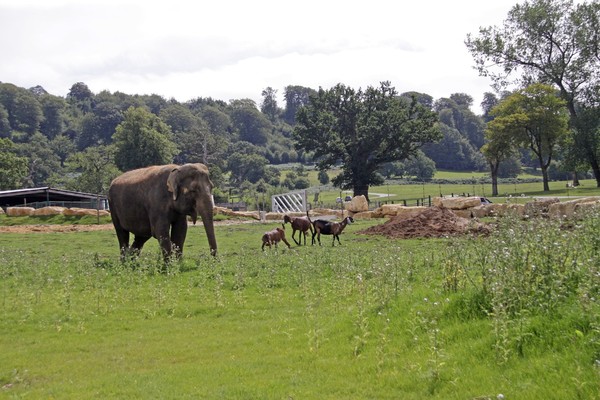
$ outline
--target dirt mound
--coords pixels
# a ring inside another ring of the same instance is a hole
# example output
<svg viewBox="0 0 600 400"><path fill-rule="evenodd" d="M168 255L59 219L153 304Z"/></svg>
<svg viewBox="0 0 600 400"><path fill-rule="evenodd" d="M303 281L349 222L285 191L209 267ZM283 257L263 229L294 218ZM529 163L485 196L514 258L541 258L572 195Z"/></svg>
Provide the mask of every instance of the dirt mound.
<svg viewBox="0 0 600 400"><path fill-rule="evenodd" d="M487 229L484 225L469 219L459 217L447 208L429 207L419 214L409 217L398 216L393 217L383 224L371 227L357 233L363 234L382 235L391 238L397 238L438 237L453 236L468 233L488 233Z"/></svg>

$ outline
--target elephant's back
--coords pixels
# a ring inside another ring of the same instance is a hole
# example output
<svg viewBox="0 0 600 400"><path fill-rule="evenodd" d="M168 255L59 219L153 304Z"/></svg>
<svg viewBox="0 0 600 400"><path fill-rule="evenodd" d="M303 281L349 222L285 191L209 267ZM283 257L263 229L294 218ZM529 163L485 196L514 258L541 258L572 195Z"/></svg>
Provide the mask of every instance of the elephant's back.
<svg viewBox="0 0 600 400"><path fill-rule="evenodd" d="M134 170L128 171L117 177L112 181L111 186L117 185L121 186L136 185L142 185L142 186L155 184L162 179L166 181L168 174L178 165L170 164L168 165L152 166Z"/></svg>

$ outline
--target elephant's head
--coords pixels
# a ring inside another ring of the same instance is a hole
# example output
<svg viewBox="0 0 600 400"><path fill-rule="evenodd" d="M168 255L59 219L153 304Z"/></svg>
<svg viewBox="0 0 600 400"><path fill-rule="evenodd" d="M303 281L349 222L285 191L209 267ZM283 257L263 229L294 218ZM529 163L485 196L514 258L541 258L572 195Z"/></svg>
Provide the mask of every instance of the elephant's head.
<svg viewBox="0 0 600 400"><path fill-rule="evenodd" d="M207 167L203 164L198 163L196 164L186 164L173 169L170 173L167 180L167 189L171 193L175 211L186 215L190 215L195 225L198 215L201 217L207 236L209 244L211 250L211 254L216 255L217 247L213 223L213 207L214 207L212 195L213 184L209 178L209 172Z"/></svg>

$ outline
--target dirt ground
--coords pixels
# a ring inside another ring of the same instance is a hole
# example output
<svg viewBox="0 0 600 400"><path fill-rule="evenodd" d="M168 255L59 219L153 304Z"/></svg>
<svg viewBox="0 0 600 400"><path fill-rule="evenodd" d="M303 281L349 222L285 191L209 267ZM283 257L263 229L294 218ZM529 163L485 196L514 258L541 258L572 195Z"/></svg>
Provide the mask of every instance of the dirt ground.
<svg viewBox="0 0 600 400"><path fill-rule="evenodd" d="M421 213L415 216L406 218L401 216L392 217L387 222L358 232L362 234L377 235L382 235L391 238L420 238L455 236L470 233L481 234L485 234L489 233L489 228L482 224L473 220L459 217L447 208L429 207Z"/></svg>
<svg viewBox="0 0 600 400"><path fill-rule="evenodd" d="M113 225L109 223L110 224L78 225L54 225L50 224L30 225L8 226L0 226L0 233L44 233L67 232L80 232L95 231L112 230L114 229ZM235 218L221 221L215 221L215 226L240 224L256 222L257 221L246 219L238 219ZM196 223L202 225L201 220Z"/></svg>
<svg viewBox="0 0 600 400"><path fill-rule="evenodd" d="M473 220L459 217L446 208L430 207L421 213L413 217L394 217L383 223L358 232L359 234L382 235L391 238L443 237L460 235L469 233L482 234L489 234L489 227ZM33 225L11 226L0 226L0 233L41 233L98 231L103 230L113 230L112 224L103 224L99 225ZM215 225L227 225L256 222L248 219L233 219L221 221L215 221Z"/></svg>

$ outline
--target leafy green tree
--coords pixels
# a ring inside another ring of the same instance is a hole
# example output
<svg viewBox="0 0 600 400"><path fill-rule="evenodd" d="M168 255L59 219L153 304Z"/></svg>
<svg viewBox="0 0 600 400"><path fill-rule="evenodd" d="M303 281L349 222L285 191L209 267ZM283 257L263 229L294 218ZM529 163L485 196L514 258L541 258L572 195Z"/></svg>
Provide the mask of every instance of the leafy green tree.
<svg viewBox="0 0 600 400"><path fill-rule="evenodd" d="M42 110L39 102L32 92L9 83L0 83L0 103L6 111L8 121L11 131L17 131L25 134L18 137L13 133L11 133L12 140L26 141L39 129L43 116Z"/></svg>
<svg viewBox="0 0 600 400"><path fill-rule="evenodd" d="M41 106L38 100L28 91L21 91L15 100L15 107L13 111L13 116L15 123L14 129L27 133L30 136L39 130L43 118L43 114Z"/></svg>
<svg viewBox="0 0 600 400"><path fill-rule="evenodd" d="M581 160L600 160L600 104L596 106L590 106L581 108L578 112L578 116L573 122L573 126L575 130L576 134L569 138L570 143L567 147L564 165L571 166L573 173L573 184L578 187L579 183L576 171L583 171L588 168L582 165Z"/></svg>
<svg viewBox="0 0 600 400"><path fill-rule="evenodd" d="M88 112L92 110L94 99L94 95L86 84L82 82L78 82L73 84L68 93L66 97L67 102L68 102L84 112Z"/></svg>
<svg viewBox="0 0 600 400"><path fill-rule="evenodd" d="M59 158L61 167L65 167L65 162L70 155L76 152L77 149L75 143L69 138L65 135L60 135L53 138L49 143L52 150Z"/></svg>
<svg viewBox="0 0 600 400"><path fill-rule="evenodd" d="M249 142L258 145L265 145L268 140L268 133L271 128L271 124L264 115L257 109L254 100L246 99L240 100L233 100L230 105L231 111L231 119L236 130L237 130L240 140Z"/></svg>
<svg viewBox="0 0 600 400"><path fill-rule="evenodd" d="M10 124L8 118L8 112L5 107L1 104L0 105L0 138L6 138L10 137L11 133L11 129Z"/></svg>
<svg viewBox="0 0 600 400"><path fill-rule="evenodd" d="M269 120L274 123L279 115L280 111L278 107L276 98L277 94L277 90L270 87L265 88L261 94L263 98L260 108L261 112L266 115Z"/></svg>
<svg viewBox="0 0 600 400"><path fill-rule="evenodd" d="M179 104L170 104L161 111L161 119L170 126L173 133L174 139L178 146L180 151L175 160L180 163L191 162L201 162L207 165L212 163L222 165L220 159L227 148L227 142L225 139L212 134L206 121L200 116L195 114L186 106Z"/></svg>
<svg viewBox="0 0 600 400"><path fill-rule="evenodd" d="M368 189L370 185L382 183L382 177L376 172L383 163L405 159L414 154L423 144L440 139L440 132L437 126L437 115L431 110L425 107L414 98L410 100L400 97L389 82L382 82L379 88L369 87L365 90L355 90L340 84L329 90L320 89L316 96L311 97L309 104L298 111L294 137L297 147L314 153L320 170L328 169L332 166L341 163L342 173L333 180L334 185L346 189L353 189L354 196L363 195L368 199Z"/></svg>
<svg viewBox="0 0 600 400"><path fill-rule="evenodd" d="M500 169L502 163L514 157L517 153L516 146L516 139L513 133L514 128L508 119L497 118L491 120L487 125L485 133L486 143L482 146L481 150L489 165L492 184L492 196L498 196L498 180ZM491 108L490 115L494 113L495 108Z"/></svg>
<svg viewBox="0 0 600 400"><path fill-rule="evenodd" d="M60 159L53 151L49 141L46 137L39 132L37 132L31 136L30 141L18 144L19 153L28 159L28 170L23 182L23 187L32 187L45 186L50 178L54 174L61 174L62 170L60 166Z"/></svg>
<svg viewBox="0 0 600 400"><path fill-rule="evenodd" d="M227 169L230 173L229 183L233 186L239 188L244 181L251 183L255 183L265 176L266 170L268 163L267 159L261 154L261 148L248 142L239 141L231 144L227 152L226 158L227 162Z"/></svg>
<svg viewBox="0 0 600 400"><path fill-rule="evenodd" d="M0 138L0 190L7 190L16 189L21 187L21 183L27 174L27 158L18 156L16 147L10 139L6 138Z"/></svg>
<svg viewBox="0 0 600 400"><path fill-rule="evenodd" d="M436 172L436 166L434 161L429 158L419 149L414 155L410 157L404 162L404 166L406 175L413 176L419 180L424 181L432 179Z"/></svg>
<svg viewBox="0 0 600 400"><path fill-rule="evenodd" d="M330 181L329 175L328 175L327 171L324 170L320 170L317 176L320 184L325 185L329 183Z"/></svg>
<svg viewBox="0 0 600 400"><path fill-rule="evenodd" d="M111 101L100 101L95 104L94 108L83 116L81 126L81 133L78 138L78 148L82 150L90 146L107 145L112 143L112 137L116 131L116 127L123 121L124 117L118 105Z"/></svg>
<svg viewBox="0 0 600 400"><path fill-rule="evenodd" d="M286 122L291 125L295 125L297 112L300 108L309 104L311 95L316 95L316 90L306 87L294 85L286 86L284 91L285 107L283 117Z"/></svg>
<svg viewBox="0 0 600 400"><path fill-rule="evenodd" d="M120 170L126 171L151 165L158 165L170 163L177 152L176 146L171 140L172 134L170 129L160 118L143 108L135 108L131 107L125 112L123 122L119 124L113 137L113 143L115 147L115 163Z"/></svg>
<svg viewBox="0 0 600 400"><path fill-rule="evenodd" d="M550 86L541 84L533 84L524 89L520 90L509 96L498 104L491 112L497 117L489 124L502 127L498 130L503 130L514 136L515 143L527 147L536 156L542 173L544 191L549 191L548 176L547 169L553 158L556 147L563 141L568 133L568 115L565 105L565 101L558 97L554 88Z"/></svg>
<svg viewBox="0 0 600 400"><path fill-rule="evenodd" d="M82 152L78 152L69 157L68 162L71 169L78 174L77 178L72 180L68 185L68 189L90 193L101 194L106 194L111 181L121 173L113 162L115 148L111 146L93 146L87 148Z"/></svg>
<svg viewBox="0 0 600 400"><path fill-rule="evenodd" d="M265 169L268 164L268 162L265 157L259 154L250 154L234 153L228 157L228 169L231 173L230 178L230 184L234 186L239 186L242 182L247 181L251 183L257 183L265 174Z"/></svg>
<svg viewBox="0 0 600 400"><path fill-rule="evenodd" d="M43 114L43 118L40 127L40 132L51 140L62 134L65 128L66 114L65 116L67 104L64 99L60 97L49 95L51 94L45 94L39 97L39 102L41 106Z"/></svg>
<svg viewBox="0 0 600 400"><path fill-rule="evenodd" d="M490 77L499 89L512 82L523 84L538 82L556 85L566 103L573 127L580 127L577 121L580 108L593 107L600 102L600 58L599 54L600 42L600 2L596 1L575 3L571 0L533 0L517 4L511 9L502 27L481 27L478 36L468 35L465 43L474 59L480 75ZM572 142L579 147L584 142L593 149L600 148L600 137L588 135L589 131L575 130L575 136L585 136ZM581 151L591 166L598 185L600 188L600 165L599 152L595 150L589 152Z"/></svg>

